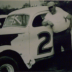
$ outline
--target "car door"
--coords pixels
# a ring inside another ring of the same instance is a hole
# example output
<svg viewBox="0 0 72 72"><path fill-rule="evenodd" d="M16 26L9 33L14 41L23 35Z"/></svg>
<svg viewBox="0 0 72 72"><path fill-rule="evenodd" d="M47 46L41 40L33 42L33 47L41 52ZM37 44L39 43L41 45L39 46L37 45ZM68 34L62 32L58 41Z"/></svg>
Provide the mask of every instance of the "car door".
<svg viewBox="0 0 72 72"><path fill-rule="evenodd" d="M30 27L30 51L31 57L32 55L34 59L35 58L36 60L36 58L40 58L53 55L54 54L53 45L53 37L52 30L50 26L42 26L41 22L42 22L44 17L46 14L47 13L44 13L36 15L32 23L32 27Z"/></svg>

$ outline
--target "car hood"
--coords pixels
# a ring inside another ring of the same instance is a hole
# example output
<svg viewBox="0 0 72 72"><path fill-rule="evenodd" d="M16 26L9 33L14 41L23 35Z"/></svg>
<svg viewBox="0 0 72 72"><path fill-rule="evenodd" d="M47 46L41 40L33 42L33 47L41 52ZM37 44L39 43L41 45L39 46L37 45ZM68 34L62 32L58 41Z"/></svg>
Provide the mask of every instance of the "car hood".
<svg viewBox="0 0 72 72"><path fill-rule="evenodd" d="M26 29L27 28L19 27L3 27L5 28L1 28L0 31L0 35L13 34L25 33Z"/></svg>

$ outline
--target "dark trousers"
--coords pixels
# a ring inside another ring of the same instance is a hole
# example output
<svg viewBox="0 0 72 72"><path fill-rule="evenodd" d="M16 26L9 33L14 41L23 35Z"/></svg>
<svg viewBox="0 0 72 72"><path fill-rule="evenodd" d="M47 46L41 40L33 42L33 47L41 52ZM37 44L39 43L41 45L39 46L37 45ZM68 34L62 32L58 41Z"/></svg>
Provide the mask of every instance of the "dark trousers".
<svg viewBox="0 0 72 72"><path fill-rule="evenodd" d="M72 55L71 52L72 54L71 49L71 37L70 30L65 30L65 31L59 33L55 33L53 34L54 36L53 42L54 44L55 58L55 61L57 65L58 69L66 68L67 69L71 67L72 56L71 58ZM64 52L61 52L61 45L64 49Z"/></svg>

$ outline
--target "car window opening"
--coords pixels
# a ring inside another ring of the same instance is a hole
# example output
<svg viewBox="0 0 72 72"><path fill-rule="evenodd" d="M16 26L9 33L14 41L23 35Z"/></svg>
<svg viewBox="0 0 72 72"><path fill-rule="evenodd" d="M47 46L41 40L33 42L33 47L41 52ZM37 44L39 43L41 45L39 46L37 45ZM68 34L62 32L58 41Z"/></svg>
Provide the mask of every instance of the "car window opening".
<svg viewBox="0 0 72 72"><path fill-rule="evenodd" d="M42 14L35 17L32 25L34 27L38 27L42 26L42 22L46 14L47 13L43 14Z"/></svg>

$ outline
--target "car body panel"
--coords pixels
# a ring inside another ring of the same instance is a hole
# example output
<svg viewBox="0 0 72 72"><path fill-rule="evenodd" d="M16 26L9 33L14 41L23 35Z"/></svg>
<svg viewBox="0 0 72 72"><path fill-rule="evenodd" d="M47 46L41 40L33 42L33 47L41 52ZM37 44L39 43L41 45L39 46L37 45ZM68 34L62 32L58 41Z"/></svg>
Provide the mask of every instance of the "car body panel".
<svg viewBox="0 0 72 72"><path fill-rule="evenodd" d="M28 14L28 15L32 16L39 12L44 11L48 11L48 10L47 6L40 6L36 7L31 7L18 10L11 12L9 15L22 14Z"/></svg>
<svg viewBox="0 0 72 72"><path fill-rule="evenodd" d="M13 34L21 33L25 33L28 29L27 28L19 27L5 27L1 29L0 30L0 35Z"/></svg>
<svg viewBox="0 0 72 72"><path fill-rule="evenodd" d="M53 45L52 41L53 41L52 35L52 31L50 27L48 28L43 26L39 27L36 28L32 26L32 21L33 23L34 18L40 14L43 14L48 12L47 6L38 6L40 7L35 7L22 9L11 12L7 17L11 16L12 15L21 15L26 14L30 16L29 21L27 27L4 27L1 29L0 30L0 35L6 35L10 34L8 35L13 34L18 34L18 36L12 40L11 41L11 46L14 46L19 48L20 46L21 48L21 50L20 51L26 50L24 48L24 47L28 49L29 50L29 54L31 55L36 59L37 58L41 58L42 57L49 56L46 54L53 55L54 51L53 53ZM47 47L52 47L51 51L52 49L51 53L41 54L43 55L37 55L38 47L38 46L41 42L42 41L44 40L42 39L38 39L38 35L37 37L38 33L45 32L45 31L49 33L51 38L50 43L44 46ZM34 45L34 43L36 44L35 47L31 45ZM16 48L13 47L12 49L14 50ZM33 12L28 12L31 11ZM33 51L35 52L32 52Z"/></svg>
<svg viewBox="0 0 72 72"><path fill-rule="evenodd" d="M0 15L0 20L2 18L6 18L8 16L6 15Z"/></svg>
<svg viewBox="0 0 72 72"><path fill-rule="evenodd" d="M30 50L31 56L33 56L35 58L39 58L47 56L53 55L54 51L53 53L53 38L52 31L50 27L51 26L46 27L42 26L43 27L38 27L34 28L36 27L30 29ZM49 33L47 34L51 36L47 38L49 38L47 43L44 45L43 46L43 48L41 49L46 50L51 47L52 47L51 51L44 52L40 54L38 54L39 46L40 44L41 46L41 42L43 44L42 41L43 43L46 37L44 36L39 39L38 36L38 34L46 34L44 33Z"/></svg>

